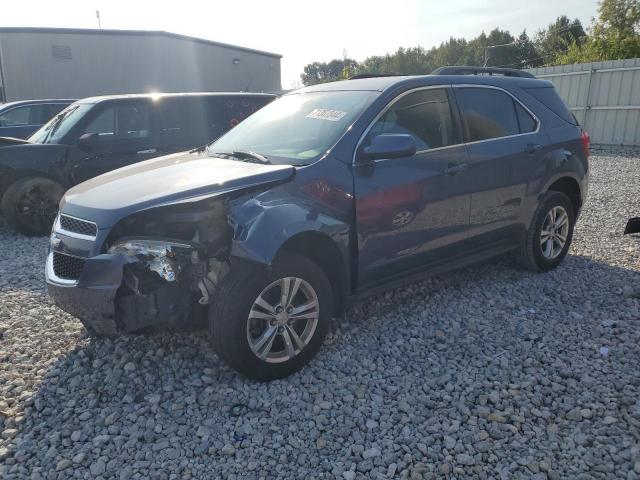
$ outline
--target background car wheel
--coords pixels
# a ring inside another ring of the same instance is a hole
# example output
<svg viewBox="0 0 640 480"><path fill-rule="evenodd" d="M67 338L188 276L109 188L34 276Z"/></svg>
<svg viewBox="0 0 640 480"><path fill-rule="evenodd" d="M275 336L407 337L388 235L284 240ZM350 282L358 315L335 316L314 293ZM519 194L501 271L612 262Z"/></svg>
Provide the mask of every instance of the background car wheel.
<svg viewBox="0 0 640 480"><path fill-rule="evenodd" d="M568 252L572 239L575 222L575 213L570 199L563 192L549 191L544 194L535 213L532 223L522 242L519 258L520 264L528 269L536 271L548 271L558 266L562 261Z"/></svg>
<svg viewBox="0 0 640 480"><path fill-rule="evenodd" d="M49 233L56 216L60 199L64 193L64 188L55 181L42 177L28 177L16 181L8 187L2 198L1 205L2 214L7 222L16 230L27 235L45 235Z"/></svg>
<svg viewBox="0 0 640 480"><path fill-rule="evenodd" d="M250 378L266 381L287 376L300 369L312 359L320 348L328 330L333 310L332 292L329 282L321 268L306 258L295 254L286 253L278 256L270 271L259 271L253 268L233 266L217 292L209 314L209 332L214 347L221 359L237 371Z"/></svg>

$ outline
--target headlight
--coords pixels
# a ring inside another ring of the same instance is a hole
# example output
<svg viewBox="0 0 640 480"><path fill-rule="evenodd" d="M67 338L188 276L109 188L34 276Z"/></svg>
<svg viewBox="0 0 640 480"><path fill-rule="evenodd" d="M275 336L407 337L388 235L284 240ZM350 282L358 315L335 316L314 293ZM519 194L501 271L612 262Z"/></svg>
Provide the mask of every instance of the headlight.
<svg viewBox="0 0 640 480"><path fill-rule="evenodd" d="M152 271L156 272L160 277L167 281L172 282L176 280L181 268L176 256L181 250L189 252L194 248L190 244L162 240L140 239L128 239L115 244L108 249L108 253L115 253L130 257L134 257L148 267Z"/></svg>

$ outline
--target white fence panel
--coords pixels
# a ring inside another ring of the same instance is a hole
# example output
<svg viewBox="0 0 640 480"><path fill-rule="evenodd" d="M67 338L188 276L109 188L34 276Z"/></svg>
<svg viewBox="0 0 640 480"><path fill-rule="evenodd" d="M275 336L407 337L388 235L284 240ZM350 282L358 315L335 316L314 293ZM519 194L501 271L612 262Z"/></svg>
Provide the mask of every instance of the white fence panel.
<svg viewBox="0 0 640 480"><path fill-rule="evenodd" d="M553 82L559 94L591 137L593 145L640 147L640 59L623 60L545 67L527 70L537 77Z"/></svg>

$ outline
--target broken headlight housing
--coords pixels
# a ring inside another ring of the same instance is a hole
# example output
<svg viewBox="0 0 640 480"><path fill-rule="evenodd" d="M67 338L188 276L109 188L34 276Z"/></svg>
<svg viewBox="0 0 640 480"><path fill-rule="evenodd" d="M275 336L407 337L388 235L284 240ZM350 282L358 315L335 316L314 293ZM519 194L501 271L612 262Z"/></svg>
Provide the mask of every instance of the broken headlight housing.
<svg viewBox="0 0 640 480"><path fill-rule="evenodd" d="M151 271L157 273L160 277L169 282L173 282L178 279L181 268L181 263L179 257L185 255L190 256L193 250L193 246L189 244L166 240L145 239L141 238L139 239L128 239L117 242L108 249L108 253L119 254L136 259L144 265Z"/></svg>

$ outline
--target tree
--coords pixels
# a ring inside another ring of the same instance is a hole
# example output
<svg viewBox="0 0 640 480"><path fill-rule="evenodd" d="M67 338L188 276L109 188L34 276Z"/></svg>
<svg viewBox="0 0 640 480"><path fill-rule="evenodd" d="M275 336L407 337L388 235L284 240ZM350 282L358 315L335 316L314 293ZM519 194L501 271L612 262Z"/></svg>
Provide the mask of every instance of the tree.
<svg viewBox="0 0 640 480"><path fill-rule="evenodd" d="M557 57L558 63L569 63L613 60L640 57L640 0L603 0L599 5L598 11L599 15L598 19L594 20L590 28L590 34L584 42L571 44L566 53Z"/></svg>
<svg viewBox="0 0 640 480"><path fill-rule="evenodd" d="M535 37L535 41L536 47L543 59L545 63L554 63L558 56L566 54L570 47L575 44L580 46L587 38L586 33L581 23L578 19L571 20L564 15L559 17L545 29L540 30Z"/></svg>
<svg viewBox="0 0 640 480"><path fill-rule="evenodd" d="M334 59L329 62L314 62L305 66L300 78L305 86L346 79L353 75L358 70L358 62L352 59L346 58L344 59Z"/></svg>
<svg viewBox="0 0 640 480"><path fill-rule="evenodd" d="M543 58L533 42L524 30L516 40L516 46L515 44L516 52L515 54L516 58L516 65L513 67L524 69L529 68L533 68L541 66L544 64Z"/></svg>

